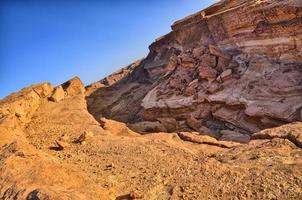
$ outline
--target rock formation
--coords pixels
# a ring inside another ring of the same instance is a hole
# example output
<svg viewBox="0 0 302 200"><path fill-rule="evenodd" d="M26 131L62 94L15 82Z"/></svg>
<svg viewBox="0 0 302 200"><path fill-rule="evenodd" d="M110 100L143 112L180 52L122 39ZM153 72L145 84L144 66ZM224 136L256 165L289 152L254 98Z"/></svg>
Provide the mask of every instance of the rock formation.
<svg viewBox="0 0 302 200"><path fill-rule="evenodd" d="M80 79L76 77L56 87L48 83L35 84L10 95L0 101L0 199L195 199L302 199L302 193L302 43L302 2L298 0L223 0L204 10L174 23L170 33L156 40L150 47L150 52L147 57L85 88Z"/></svg>
<svg viewBox="0 0 302 200"><path fill-rule="evenodd" d="M126 77L110 87L100 88L88 96L88 109L97 119L100 115L128 123L140 121L155 121L159 118L165 117L174 118L181 123L187 120L191 115L201 122L200 126L205 126L211 129L216 134L220 134L220 130L227 130L250 134L264 129L278 126L287 123L301 120L302 96L301 82L302 72L302 37L301 33L302 17L301 0L285 1L266 0L264 1L224 0L202 11L174 23L170 33L156 40L150 47L150 54Z"/></svg>

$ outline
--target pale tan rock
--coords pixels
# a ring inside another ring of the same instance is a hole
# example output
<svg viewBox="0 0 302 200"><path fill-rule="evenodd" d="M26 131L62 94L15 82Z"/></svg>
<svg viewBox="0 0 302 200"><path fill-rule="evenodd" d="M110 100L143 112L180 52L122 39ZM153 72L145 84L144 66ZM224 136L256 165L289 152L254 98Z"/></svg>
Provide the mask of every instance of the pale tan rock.
<svg viewBox="0 0 302 200"><path fill-rule="evenodd" d="M50 98L51 101L58 102L64 99L65 95L65 93L62 87L63 86L57 86L59 87L55 88L53 93L51 97Z"/></svg>
<svg viewBox="0 0 302 200"><path fill-rule="evenodd" d="M251 139L253 140L262 139L266 139L281 138L286 139L290 141L296 145L297 147L302 148L302 122L297 122L295 123L288 124L275 128L262 130L262 131L252 134Z"/></svg>
<svg viewBox="0 0 302 200"><path fill-rule="evenodd" d="M223 81L225 81L231 78L232 76L232 70L230 69L228 69L224 71L220 74L219 78Z"/></svg>
<svg viewBox="0 0 302 200"><path fill-rule="evenodd" d="M225 148L231 148L235 146L238 146L239 144L234 142L220 141L219 141L212 137L205 135L200 135L199 133L193 132L182 132L178 133L178 135L182 140L199 144L206 144L220 147Z"/></svg>
<svg viewBox="0 0 302 200"><path fill-rule="evenodd" d="M114 120L110 120L103 117L100 120L100 124L103 129L110 132L113 135L122 136L126 136L131 137L138 136L139 134L129 129L125 123L119 122Z"/></svg>
<svg viewBox="0 0 302 200"><path fill-rule="evenodd" d="M62 84L62 86L64 90L65 92L66 90L67 95L70 96L71 96L79 94L84 94L85 92L86 91L84 86L82 82L79 77L75 77L66 82Z"/></svg>

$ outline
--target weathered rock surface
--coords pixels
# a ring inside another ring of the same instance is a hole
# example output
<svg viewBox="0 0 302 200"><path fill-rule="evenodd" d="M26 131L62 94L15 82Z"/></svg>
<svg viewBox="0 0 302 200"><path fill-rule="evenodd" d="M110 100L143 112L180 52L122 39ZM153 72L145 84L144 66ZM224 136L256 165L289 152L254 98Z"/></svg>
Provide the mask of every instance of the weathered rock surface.
<svg viewBox="0 0 302 200"><path fill-rule="evenodd" d="M101 113L107 117L128 123L140 121L154 121L158 118L165 117L172 117L179 121L185 120L190 113L203 121L203 125L217 132L221 130L228 130L251 134L260 130L277 126L287 123L301 120L302 98L301 80L302 74L302 57L301 53L302 37L301 29L302 25L302 8L300 0L287 1L266 0L262 1L232 0L224 0L200 12L174 23L170 33L156 40L150 47L150 53L134 70L116 84L105 89L101 88L87 97L89 110L97 119ZM132 110L127 110L130 106Z"/></svg>
<svg viewBox="0 0 302 200"><path fill-rule="evenodd" d="M65 93L62 87L63 86L57 86L59 87L55 88L53 93L50 98L51 101L58 102L62 100L63 98L64 100L65 94Z"/></svg>

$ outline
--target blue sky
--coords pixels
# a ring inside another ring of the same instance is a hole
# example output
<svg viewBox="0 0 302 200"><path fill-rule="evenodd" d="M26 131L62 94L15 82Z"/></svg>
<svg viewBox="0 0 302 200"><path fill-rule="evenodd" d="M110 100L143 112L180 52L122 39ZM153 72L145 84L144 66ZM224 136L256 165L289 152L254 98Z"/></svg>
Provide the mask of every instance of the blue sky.
<svg viewBox="0 0 302 200"><path fill-rule="evenodd" d="M75 76L79 76L85 84L99 80L107 75L128 64L147 55L149 45L158 37L169 32L171 24L175 21L200 10L212 4L217 0L106 0L5 0L0 0L0 98L31 84L47 81L57 85Z"/></svg>

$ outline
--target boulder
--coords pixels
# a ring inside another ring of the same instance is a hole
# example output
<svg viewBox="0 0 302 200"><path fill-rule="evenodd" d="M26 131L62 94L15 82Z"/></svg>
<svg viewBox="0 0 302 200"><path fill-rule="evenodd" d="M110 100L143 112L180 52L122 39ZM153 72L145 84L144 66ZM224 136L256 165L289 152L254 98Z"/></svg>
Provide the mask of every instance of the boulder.
<svg viewBox="0 0 302 200"><path fill-rule="evenodd" d="M199 77L202 79L207 79L208 81L212 81L216 79L217 75L218 74L216 70L210 67L204 66L199 66L198 69L199 73Z"/></svg>
<svg viewBox="0 0 302 200"><path fill-rule="evenodd" d="M216 61L216 57L212 55L208 54L204 54L201 58L201 62L200 65L203 66L211 68L215 68L217 64Z"/></svg>
<svg viewBox="0 0 302 200"><path fill-rule="evenodd" d="M201 127L201 120L197 120L193 115L189 115L186 119L186 123L188 126L189 127L194 130L196 131L200 131L199 130Z"/></svg>
<svg viewBox="0 0 302 200"><path fill-rule="evenodd" d="M183 54L180 56L181 60L181 66L184 68L193 68L195 65L195 60L187 54Z"/></svg>
<svg viewBox="0 0 302 200"><path fill-rule="evenodd" d="M241 143L248 143L250 141L250 137L249 135L240 133L235 131L227 130L221 130L220 133L222 136L221 135L220 140L227 141L233 141Z"/></svg>
<svg viewBox="0 0 302 200"><path fill-rule="evenodd" d="M84 94L85 92L85 88L82 82L79 77L75 77L70 80L62 84L63 89L65 90L68 96L71 96L79 94Z"/></svg>
<svg viewBox="0 0 302 200"><path fill-rule="evenodd" d="M65 95L65 93L62 87L63 86L57 86L59 87L55 88L53 93L51 97L49 98L51 101L58 102L64 99Z"/></svg>
<svg viewBox="0 0 302 200"><path fill-rule="evenodd" d="M290 141L296 145L297 147L302 148L302 122L294 122L296 123L292 123L281 126L276 128L268 129L263 130L259 132L253 134L251 137L252 140L261 139L268 139L279 138L286 139Z"/></svg>
<svg viewBox="0 0 302 200"><path fill-rule="evenodd" d="M201 47L194 48L192 52L193 58L198 59L202 58L201 57L204 53L206 48L203 46Z"/></svg>
<svg viewBox="0 0 302 200"><path fill-rule="evenodd" d="M176 131L178 127L178 123L175 118L158 118L157 120L166 128L167 132L172 132Z"/></svg>

